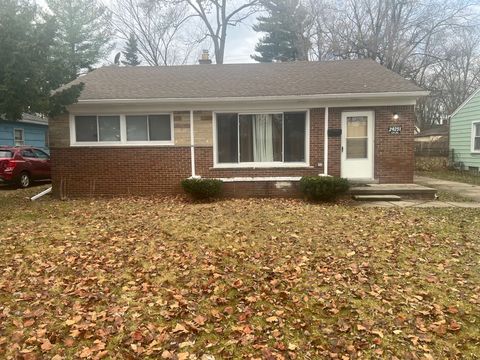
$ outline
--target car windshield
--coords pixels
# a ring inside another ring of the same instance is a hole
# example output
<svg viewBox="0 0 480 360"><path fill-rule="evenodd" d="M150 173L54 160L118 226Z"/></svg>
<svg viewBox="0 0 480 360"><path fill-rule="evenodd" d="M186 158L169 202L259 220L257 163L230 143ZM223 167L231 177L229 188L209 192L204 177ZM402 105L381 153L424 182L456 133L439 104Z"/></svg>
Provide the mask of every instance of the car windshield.
<svg viewBox="0 0 480 360"><path fill-rule="evenodd" d="M0 150L0 158L12 158L12 154L13 155L11 151L5 150Z"/></svg>

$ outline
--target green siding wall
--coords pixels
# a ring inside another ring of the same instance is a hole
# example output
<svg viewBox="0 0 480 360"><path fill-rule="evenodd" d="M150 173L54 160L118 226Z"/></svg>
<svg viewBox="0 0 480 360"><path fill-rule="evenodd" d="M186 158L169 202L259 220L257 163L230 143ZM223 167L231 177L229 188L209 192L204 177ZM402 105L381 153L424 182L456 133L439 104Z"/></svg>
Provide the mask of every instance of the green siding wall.
<svg viewBox="0 0 480 360"><path fill-rule="evenodd" d="M480 91L478 91L463 108L458 111L451 119L450 126L450 150L454 149L455 161L463 162L467 169L469 166L476 167L480 167L480 154L472 154L471 149L472 123L476 121L480 121Z"/></svg>

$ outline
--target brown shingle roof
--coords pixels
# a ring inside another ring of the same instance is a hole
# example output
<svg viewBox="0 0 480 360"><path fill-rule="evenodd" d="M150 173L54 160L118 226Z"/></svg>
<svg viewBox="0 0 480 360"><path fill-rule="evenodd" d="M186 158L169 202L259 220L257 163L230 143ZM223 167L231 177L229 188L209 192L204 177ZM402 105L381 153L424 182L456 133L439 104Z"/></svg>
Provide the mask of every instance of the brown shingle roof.
<svg viewBox="0 0 480 360"><path fill-rule="evenodd" d="M342 61L274 63L176 66L166 67L127 67L109 66L98 69L76 80L72 83L85 82L85 87L79 100L104 99L200 98L319 95L355 93L414 92L423 90L411 82L371 60L346 60Z"/></svg>

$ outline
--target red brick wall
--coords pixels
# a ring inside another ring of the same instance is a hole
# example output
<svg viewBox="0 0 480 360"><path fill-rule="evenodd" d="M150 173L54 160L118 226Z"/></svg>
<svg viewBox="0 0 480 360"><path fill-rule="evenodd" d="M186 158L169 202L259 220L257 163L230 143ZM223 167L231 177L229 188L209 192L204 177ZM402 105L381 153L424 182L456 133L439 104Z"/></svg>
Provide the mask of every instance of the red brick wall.
<svg viewBox="0 0 480 360"><path fill-rule="evenodd" d="M374 150L375 164L374 173L375 179L382 183L412 183L414 172L414 129L415 119L414 106L390 106L386 107L354 108L329 108L329 129L341 128L341 114L343 111L366 110L373 110L375 113L375 139ZM328 171L330 175L340 176L341 170L341 137L333 138L329 137L329 148ZM387 132L390 125L398 125L402 126L402 132L398 135L392 135ZM393 117L394 112L399 115L399 119L394 122Z"/></svg>
<svg viewBox="0 0 480 360"><path fill-rule="evenodd" d="M55 195L71 197L86 196L140 195L168 195L182 193L179 181L191 175L190 148L186 146L170 146L168 147L55 147L51 149L52 161L52 181ZM413 181L414 161L413 146L414 106L396 106L392 107L357 108L329 108L329 129L341 128L341 112L345 110L375 110L375 177L382 183L409 183ZM323 173L324 127L324 108L310 110L310 167L301 168L243 169L213 169L213 148L209 146L200 146L195 148L196 175L216 178L241 177L296 176L315 175ZM225 183L226 196L279 196L298 195L297 183L291 184L272 182ZM329 137L329 175L340 176L341 142L340 137ZM402 125L401 135L389 135L388 125ZM393 122L393 113L399 113L399 121Z"/></svg>
<svg viewBox="0 0 480 360"><path fill-rule="evenodd" d="M124 195L150 195L154 194L165 195L183 193L179 181L191 175L190 147L131 147L127 148L105 147L68 147L68 148L51 148L52 170L52 182L54 195L59 197L105 196Z"/></svg>
<svg viewBox="0 0 480 360"><path fill-rule="evenodd" d="M376 113L375 132L375 177L382 183L412 183L414 174L414 133L415 115L413 106L398 106L394 107L380 107L375 109ZM388 134L388 127L392 125L398 125L402 126L401 134L397 135ZM398 121L393 120L393 113L400 115Z"/></svg>

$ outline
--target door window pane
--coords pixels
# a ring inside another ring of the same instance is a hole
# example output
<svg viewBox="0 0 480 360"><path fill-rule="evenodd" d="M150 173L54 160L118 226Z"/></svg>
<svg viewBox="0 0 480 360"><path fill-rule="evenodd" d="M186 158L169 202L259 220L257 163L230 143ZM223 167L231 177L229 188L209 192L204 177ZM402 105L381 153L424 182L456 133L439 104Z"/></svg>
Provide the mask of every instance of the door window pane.
<svg viewBox="0 0 480 360"><path fill-rule="evenodd" d="M98 116L99 134L99 141L120 141L120 120L119 116Z"/></svg>
<svg viewBox="0 0 480 360"><path fill-rule="evenodd" d="M143 116L126 116L127 137L127 141L148 141L147 120L147 115Z"/></svg>
<svg viewBox="0 0 480 360"><path fill-rule="evenodd" d="M171 120L170 115L148 115L150 141L171 141Z"/></svg>
<svg viewBox="0 0 480 360"><path fill-rule="evenodd" d="M218 163L238 163L238 127L237 114L217 114L217 141Z"/></svg>
<svg viewBox="0 0 480 360"><path fill-rule="evenodd" d="M368 158L368 116L353 116L351 117L347 117L347 123L346 146L346 159L363 159Z"/></svg>
<svg viewBox="0 0 480 360"><path fill-rule="evenodd" d="M346 157L349 159L354 159L367 158L368 156L368 152L367 148L368 140L367 138L349 138L351 139L347 139L346 144L347 150Z"/></svg>
<svg viewBox="0 0 480 360"><path fill-rule="evenodd" d="M97 120L96 116L75 116L75 124L76 142L98 142L97 133Z"/></svg>
<svg viewBox="0 0 480 360"><path fill-rule="evenodd" d="M293 112L284 114L284 162L305 162L305 158L306 116L306 112Z"/></svg>
<svg viewBox="0 0 480 360"><path fill-rule="evenodd" d="M368 117L364 116L359 116L357 117L347 117L347 136L348 138L355 137L367 137L368 121Z"/></svg>

